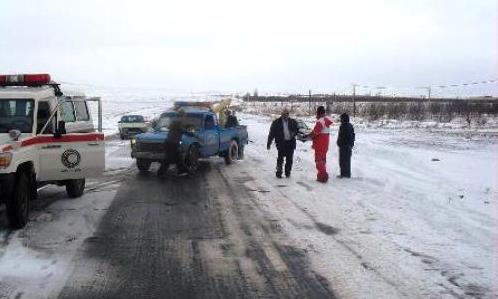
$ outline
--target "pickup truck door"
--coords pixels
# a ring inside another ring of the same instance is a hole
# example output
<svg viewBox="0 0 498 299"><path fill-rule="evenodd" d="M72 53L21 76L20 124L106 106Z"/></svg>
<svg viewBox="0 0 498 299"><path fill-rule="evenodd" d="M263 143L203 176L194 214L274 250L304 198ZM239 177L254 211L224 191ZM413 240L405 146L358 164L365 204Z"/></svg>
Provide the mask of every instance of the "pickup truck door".
<svg viewBox="0 0 498 299"><path fill-rule="evenodd" d="M219 150L219 134L218 127L215 122L213 115L207 114L204 119L204 127L202 131L202 139L203 143L201 147L201 157L208 157L217 154Z"/></svg>
<svg viewBox="0 0 498 299"><path fill-rule="evenodd" d="M104 134L100 132L62 134L56 137L54 134L46 134L42 133L22 141L22 146L36 146L39 153L39 158L38 181L46 181L76 179L100 176L103 172L105 167L105 151ZM56 107L60 113L60 118L71 117L69 109L70 105L65 106L67 111L63 111L63 102ZM52 113L51 121L57 115L57 111ZM94 97L91 101L97 101ZM101 109L99 109L99 116L101 113Z"/></svg>

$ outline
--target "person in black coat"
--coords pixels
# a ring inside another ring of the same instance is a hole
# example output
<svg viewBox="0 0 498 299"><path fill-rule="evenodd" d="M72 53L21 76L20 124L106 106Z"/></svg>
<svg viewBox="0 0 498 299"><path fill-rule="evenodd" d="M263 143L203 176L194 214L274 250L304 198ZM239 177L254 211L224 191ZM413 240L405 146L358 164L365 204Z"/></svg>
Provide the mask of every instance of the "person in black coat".
<svg viewBox="0 0 498 299"><path fill-rule="evenodd" d="M269 150L274 139L278 152L276 171L276 178L282 178L282 168L284 159L285 157L285 176L290 178L293 161L293 154L296 147L296 136L298 129L297 121L289 117L289 110L284 109L280 117L273 121L270 128L267 144L267 149Z"/></svg>
<svg viewBox="0 0 498 299"><path fill-rule="evenodd" d="M340 116L341 122L337 140L337 144L339 148L339 159L340 173L340 177L347 178L351 178L351 163L352 149L354 145L355 137L354 129L352 125L349 121L349 114L344 113Z"/></svg>
<svg viewBox="0 0 498 299"><path fill-rule="evenodd" d="M239 125L237 117L236 117L232 111L228 110L226 112L227 118L225 128L234 127Z"/></svg>
<svg viewBox="0 0 498 299"><path fill-rule="evenodd" d="M158 171L158 176L164 176L166 172L171 164L176 164L177 169L177 173L180 175L185 174L186 172L183 162L181 160L181 156L179 150L179 146L182 136L184 132L181 119L174 119L169 126L168 135L166 139L164 144L165 154L165 159L161 163L161 165Z"/></svg>

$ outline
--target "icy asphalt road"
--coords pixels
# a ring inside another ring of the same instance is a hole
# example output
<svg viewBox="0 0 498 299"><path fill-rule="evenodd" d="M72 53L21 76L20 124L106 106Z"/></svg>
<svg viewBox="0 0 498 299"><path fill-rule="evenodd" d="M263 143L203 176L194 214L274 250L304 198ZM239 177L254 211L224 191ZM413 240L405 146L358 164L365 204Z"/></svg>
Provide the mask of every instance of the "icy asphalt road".
<svg viewBox="0 0 498 299"><path fill-rule="evenodd" d="M74 259L75 267L61 293L60 298L266 298L330 298L334 297L331 287L326 280L312 271L304 251L286 244L286 237L255 203L256 199L243 183L254 179L240 169L227 173L224 164L213 162L203 163L200 173L193 177L169 177L159 180L154 171L148 175L141 175L133 170L123 182L112 203L93 236L85 240Z"/></svg>

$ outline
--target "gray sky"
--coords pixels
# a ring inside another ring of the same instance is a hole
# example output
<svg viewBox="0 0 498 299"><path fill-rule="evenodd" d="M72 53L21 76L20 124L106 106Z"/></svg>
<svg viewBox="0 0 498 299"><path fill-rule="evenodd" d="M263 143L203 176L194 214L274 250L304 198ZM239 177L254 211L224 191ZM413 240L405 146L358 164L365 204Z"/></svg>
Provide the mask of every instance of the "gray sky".
<svg viewBox="0 0 498 299"><path fill-rule="evenodd" d="M189 91L251 91L255 88L264 92L305 92L309 89L318 92L349 92L353 82L402 90L418 86L464 83L498 78L498 0L437 0L401 1L379 0L349 1L337 0L275 1L267 0L161 1L144 0L140 1L98 0L74 1L2 0L0 12L0 73L50 72L55 79L68 82L117 86L158 87ZM479 87L484 92L498 94L497 83Z"/></svg>

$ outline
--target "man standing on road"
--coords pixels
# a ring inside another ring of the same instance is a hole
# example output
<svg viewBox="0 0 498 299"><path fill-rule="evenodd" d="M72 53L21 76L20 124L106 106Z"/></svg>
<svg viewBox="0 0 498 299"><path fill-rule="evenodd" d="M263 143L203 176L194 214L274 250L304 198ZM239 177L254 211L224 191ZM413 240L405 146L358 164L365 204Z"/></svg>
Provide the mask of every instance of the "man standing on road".
<svg viewBox="0 0 498 299"><path fill-rule="evenodd" d="M326 157L329 145L329 126L333 123L331 119L327 116L324 106L319 106L317 109L317 115L316 113L317 122L316 122L313 130L310 134L312 138L313 142L312 148L315 150L315 160L317 171L317 181L324 183L328 182L328 174L326 170Z"/></svg>
<svg viewBox="0 0 498 299"><path fill-rule="evenodd" d="M276 178L282 178L282 171L283 161L285 157L285 176L290 177L292 168L293 158L293 154L296 147L296 136L298 128L297 121L289 117L289 109L284 108L280 117L273 121L270 128L267 144L267 149L269 150L274 139L278 152L276 171Z"/></svg>
<svg viewBox="0 0 498 299"><path fill-rule="evenodd" d="M164 148L165 146L165 159L161 163L161 165L158 171L158 175L162 177L166 174L170 164L176 164L177 170L177 175L182 175L187 174L183 164L183 161L181 161L181 156L179 152L179 145L182 138L183 132L183 127L182 120L183 114L181 111L179 119L174 119L170 124L168 130L168 135L165 141Z"/></svg>
<svg viewBox="0 0 498 299"><path fill-rule="evenodd" d="M349 121L349 116L346 112L340 115L341 122L341 126L340 126L337 140L337 144L339 148L339 155L340 177L343 178L351 178L351 161L352 149L354 145L355 137L354 129L352 125Z"/></svg>

